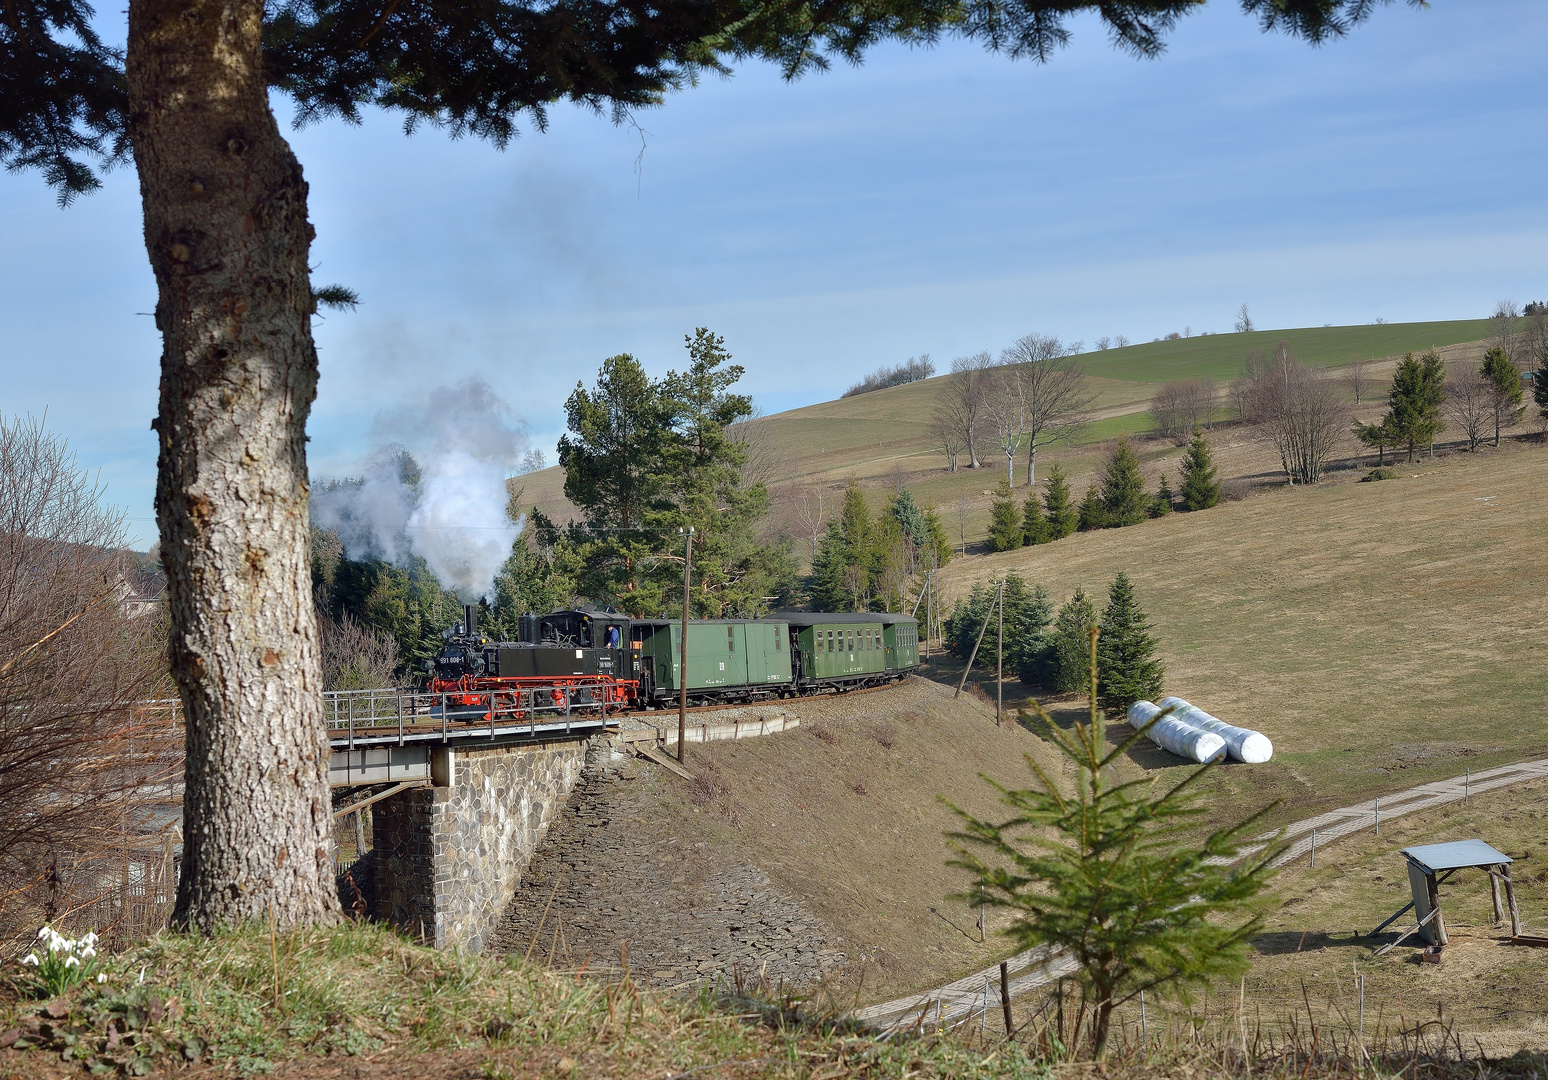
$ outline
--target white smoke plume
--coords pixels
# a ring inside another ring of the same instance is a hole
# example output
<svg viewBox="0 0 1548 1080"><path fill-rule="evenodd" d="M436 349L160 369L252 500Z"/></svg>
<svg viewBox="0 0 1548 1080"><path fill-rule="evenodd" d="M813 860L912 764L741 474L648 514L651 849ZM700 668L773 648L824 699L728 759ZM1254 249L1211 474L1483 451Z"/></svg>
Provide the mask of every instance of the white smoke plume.
<svg viewBox="0 0 1548 1080"><path fill-rule="evenodd" d="M413 554L422 557L440 581L466 601L489 595L496 574L508 557L524 523L509 519L506 482L527 444L526 426L482 378L472 377L455 386L434 388L420 403L379 413L371 433L383 442L367 462L362 478L315 487L311 499L312 521L320 527L337 529L351 559L378 558L404 566Z"/></svg>

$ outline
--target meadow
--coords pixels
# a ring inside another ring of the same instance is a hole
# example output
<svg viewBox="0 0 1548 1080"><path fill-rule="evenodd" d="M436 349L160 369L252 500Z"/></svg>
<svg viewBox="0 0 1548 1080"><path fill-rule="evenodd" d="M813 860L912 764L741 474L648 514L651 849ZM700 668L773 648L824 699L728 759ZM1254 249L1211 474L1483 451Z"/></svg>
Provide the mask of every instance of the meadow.
<svg viewBox="0 0 1548 1080"><path fill-rule="evenodd" d="M758 477L769 485L776 503L775 525L799 537L800 529L789 509L793 494L803 489L819 489L835 506L845 485L855 479L878 509L892 484L906 483L921 505L939 510L953 538L968 546L982 542L986 530L992 489L1005 473L1005 460L988 446L981 467L950 473L928 436L928 424L951 361L939 359L942 374L928 380L800 408L751 420L744 429L755 449ZM1213 379L1222 387L1239 374L1250 350L1270 351L1283 339L1304 363L1334 369L1358 357L1373 361L1374 377L1384 383L1395 356L1436 347L1450 360L1481 355L1488 332L1487 320L1458 321L1307 328L1182 338L1085 353L1079 357L1093 395L1089 422L1071 444L1039 455L1039 469L1059 460L1078 495L1100 465L1105 445L1122 434L1138 436L1152 429L1149 401L1159 383L1188 378ZM555 466L508 482L521 507L534 506L562 523L576 512L563 495L563 471ZM1156 461L1176 458L1175 448L1157 447ZM1025 471L1024 454L1018 467L1018 485Z"/></svg>

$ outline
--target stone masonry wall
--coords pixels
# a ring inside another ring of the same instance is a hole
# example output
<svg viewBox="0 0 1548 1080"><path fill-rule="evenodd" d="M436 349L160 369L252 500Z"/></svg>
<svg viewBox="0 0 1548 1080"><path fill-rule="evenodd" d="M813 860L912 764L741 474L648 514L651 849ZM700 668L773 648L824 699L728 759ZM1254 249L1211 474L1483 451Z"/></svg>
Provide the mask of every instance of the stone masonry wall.
<svg viewBox="0 0 1548 1080"><path fill-rule="evenodd" d="M526 868L584 768L588 745L579 741L470 750L458 749L451 754L450 785L410 790L376 804L374 818L374 914L439 947L482 952L521 881Z"/></svg>

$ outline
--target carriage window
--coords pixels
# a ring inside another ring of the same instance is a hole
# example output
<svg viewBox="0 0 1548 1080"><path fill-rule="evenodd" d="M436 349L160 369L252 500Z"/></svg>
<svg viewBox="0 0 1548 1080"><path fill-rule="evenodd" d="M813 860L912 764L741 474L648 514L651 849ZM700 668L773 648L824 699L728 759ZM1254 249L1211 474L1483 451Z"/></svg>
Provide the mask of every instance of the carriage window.
<svg viewBox="0 0 1548 1080"><path fill-rule="evenodd" d="M734 652L735 646L734 627L728 625L727 629L728 637L728 652Z"/></svg>

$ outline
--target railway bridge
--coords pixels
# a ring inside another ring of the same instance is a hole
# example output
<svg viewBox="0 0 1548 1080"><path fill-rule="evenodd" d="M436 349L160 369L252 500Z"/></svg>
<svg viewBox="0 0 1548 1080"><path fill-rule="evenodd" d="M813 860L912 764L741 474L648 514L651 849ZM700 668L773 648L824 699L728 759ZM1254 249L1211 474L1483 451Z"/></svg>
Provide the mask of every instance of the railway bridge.
<svg viewBox="0 0 1548 1080"><path fill-rule="evenodd" d="M324 703L331 745L330 782L334 792L335 821L353 823L356 854L364 850L364 815L370 813L372 851L350 867L342 888L348 906L355 877L368 912L438 947L481 951L489 941L536 850L585 769L634 751L686 776L660 749L678 733L675 713L607 715L602 704L577 693L559 699L545 690L467 694L388 689L326 693ZM692 707L686 742L768 735L800 724L776 706L754 707L756 720L732 719L748 706ZM645 717L660 717L659 727Z"/></svg>
<svg viewBox="0 0 1548 1080"><path fill-rule="evenodd" d="M602 706L528 693L529 700L496 706L491 696L385 689L326 693L324 702L331 747L330 774L336 821L354 821L357 857L344 888L346 905L356 887L369 912L438 947L480 951L489 939L532 856L588 761L614 752ZM363 819L369 810L373 849L365 856Z"/></svg>

